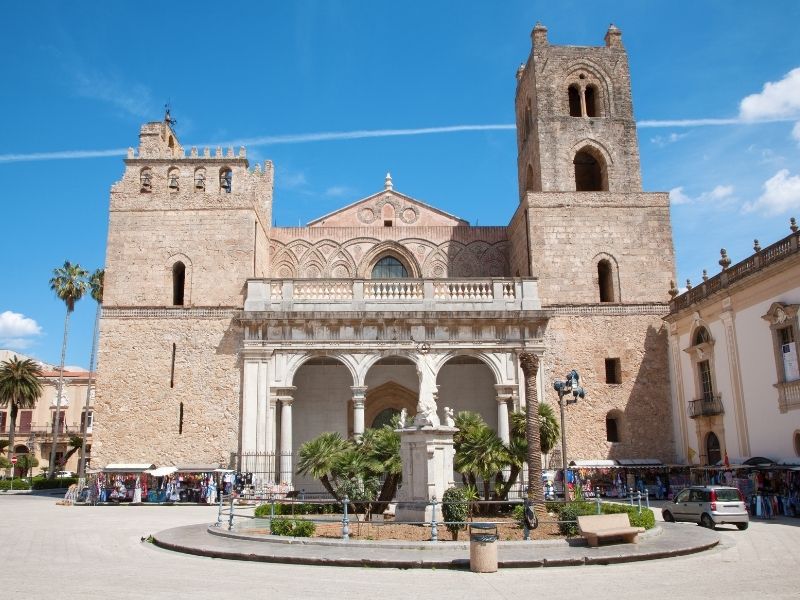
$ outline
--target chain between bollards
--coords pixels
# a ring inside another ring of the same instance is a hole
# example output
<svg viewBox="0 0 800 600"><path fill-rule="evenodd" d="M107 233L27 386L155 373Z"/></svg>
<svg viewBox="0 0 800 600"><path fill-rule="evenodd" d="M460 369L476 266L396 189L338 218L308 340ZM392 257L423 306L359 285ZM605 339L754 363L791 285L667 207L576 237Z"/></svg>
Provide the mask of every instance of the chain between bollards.
<svg viewBox="0 0 800 600"><path fill-rule="evenodd" d="M343 501L343 507L342 530L342 539L349 540L350 532L348 513L348 509L349 499L346 494Z"/></svg>
<svg viewBox="0 0 800 600"><path fill-rule="evenodd" d="M438 530L436 516L437 497L434 495L432 499L432 505L431 528L431 541L435 542L438 541Z"/></svg>

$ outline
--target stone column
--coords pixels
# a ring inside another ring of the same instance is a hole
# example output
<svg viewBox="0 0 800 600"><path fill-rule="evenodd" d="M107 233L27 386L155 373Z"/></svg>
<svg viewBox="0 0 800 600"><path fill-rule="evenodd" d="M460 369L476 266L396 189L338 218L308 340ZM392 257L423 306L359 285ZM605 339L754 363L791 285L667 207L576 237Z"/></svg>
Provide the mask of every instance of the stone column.
<svg viewBox="0 0 800 600"><path fill-rule="evenodd" d="M365 427L364 416L366 386L352 386L351 388L353 395L353 433L356 438L360 437L364 432Z"/></svg>
<svg viewBox="0 0 800 600"><path fill-rule="evenodd" d="M256 448L257 409L258 399L258 370L259 364L258 360L246 358L243 367L244 372L243 377L243 395L240 436L240 447L242 453L247 453L254 452Z"/></svg>
<svg viewBox="0 0 800 600"><path fill-rule="evenodd" d="M495 387L497 395L496 397L497 405L497 433L501 440L507 445L510 441L509 410L508 404L508 400L512 398L513 393L510 386L497 384Z"/></svg>
<svg viewBox="0 0 800 600"><path fill-rule="evenodd" d="M543 487L541 483L542 472L540 432L539 428L537 382L540 357L528 350L519 355L520 364L524 375L526 399L526 437L528 448L528 499L534 501L537 513L545 514Z"/></svg>
<svg viewBox="0 0 800 600"><path fill-rule="evenodd" d="M719 314L724 327L727 348L730 383L733 396L734 412L734 419L740 456L750 456L751 452L750 448L749 431L744 401L744 394L740 369L740 363L734 314L730 298L725 298L722 303L723 311ZM722 451L727 452L727 443L721 439L723 446Z"/></svg>
<svg viewBox="0 0 800 600"><path fill-rule="evenodd" d="M259 362L258 367L257 391L256 426L256 440L255 449L260 454L266 453L268 444L267 431L268 409L268 366L267 362Z"/></svg>
<svg viewBox="0 0 800 600"><path fill-rule="evenodd" d="M278 470L279 466L276 454L277 430L277 406L278 398L273 396L269 398L268 414L269 416L267 436L267 453L272 456L271 470L272 472L272 479L274 483L280 483Z"/></svg>
<svg viewBox="0 0 800 600"><path fill-rule="evenodd" d="M281 404L281 424L280 447L280 471L279 476L280 482L291 485L292 481L292 472L293 468L292 459L292 404L294 400L293 395L296 387L281 388L278 392L278 398Z"/></svg>

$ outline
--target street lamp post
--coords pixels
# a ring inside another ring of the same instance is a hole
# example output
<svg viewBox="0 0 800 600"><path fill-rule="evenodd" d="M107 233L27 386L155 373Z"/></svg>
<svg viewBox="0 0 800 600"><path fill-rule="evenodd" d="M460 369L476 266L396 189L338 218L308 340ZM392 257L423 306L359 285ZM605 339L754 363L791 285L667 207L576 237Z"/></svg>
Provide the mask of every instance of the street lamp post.
<svg viewBox="0 0 800 600"><path fill-rule="evenodd" d="M565 503L568 499L568 488L567 483L568 467L565 420L565 405L577 403L578 398L585 398L585 391L579 384L580 377L577 371L573 369L566 376L564 381L555 381L553 385L558 394L559 398L561 433L563 485ZM568 399L571 392L572 400Z"/></svg>

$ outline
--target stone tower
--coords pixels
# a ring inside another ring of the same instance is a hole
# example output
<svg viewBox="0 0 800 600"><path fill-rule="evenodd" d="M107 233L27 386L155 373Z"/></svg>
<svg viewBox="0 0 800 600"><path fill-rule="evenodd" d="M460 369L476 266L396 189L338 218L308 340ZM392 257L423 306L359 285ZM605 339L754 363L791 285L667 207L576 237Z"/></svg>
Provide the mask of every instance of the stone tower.
<svg viewBox="0 0 800 600"><path fill-rule="evenodd" d="M96 409L101 416L94 430L93 459L96 465L108 462L147 462L161 456L172 456L175 461L225 463L237 448L240 380L237 355L241 329L234 321L235 312L242 307L247 278L267 276L273 180L272 163L250 170L244 150L183 151L168 114L165 120L142 125L138 152L129 149L123 176L111 189L104 297L99 352ZM143 445L141 435L150 441Z"/></svg>
<svg viewBox="0 0 800 600"><path fill-rule="evenodd" d="M669 391L666 339L660 318L667 312L669 281L675 277L668 194L642 192L638 145L631 98L629 66L620 30L611 24L600 47L550 45L545 27L537 23L532 32L532 50L526 63L517 70L516 107L520 204L509 226L512 273L537 277L542 304L555 312L548 328L548 377L561 378L573 367L583 374L590 398L572 408L570 459L601 455L633 457L647 453L664 460L671 459Z"/></svg>

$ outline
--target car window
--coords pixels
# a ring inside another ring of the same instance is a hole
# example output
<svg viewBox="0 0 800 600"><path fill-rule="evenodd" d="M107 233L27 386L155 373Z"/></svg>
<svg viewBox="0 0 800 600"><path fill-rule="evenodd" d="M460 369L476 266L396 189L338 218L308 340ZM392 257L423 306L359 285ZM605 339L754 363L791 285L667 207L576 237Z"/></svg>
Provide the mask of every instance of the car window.
<svg viewBox="0 0 800 600"><path fill-rule="evenodd" d="M676 497L675 502L684 502L688 501L689 495L689 490L682 490L684 491L680 492L678 496Z"/></svg>
<svg viewBox="0 0 800 600"><path fill-rule="evenodd" d="M702 502L703 500L702 491L700 490L691 490L688 502Z"/></svg>
<svg viewBox="0 0 800 600"><path fill-rule="evenodd" d="M739 494L737 489L730 488L716 489L716 496L718 501L728 502L729 501L739 501L740 499Z"/></svg>

